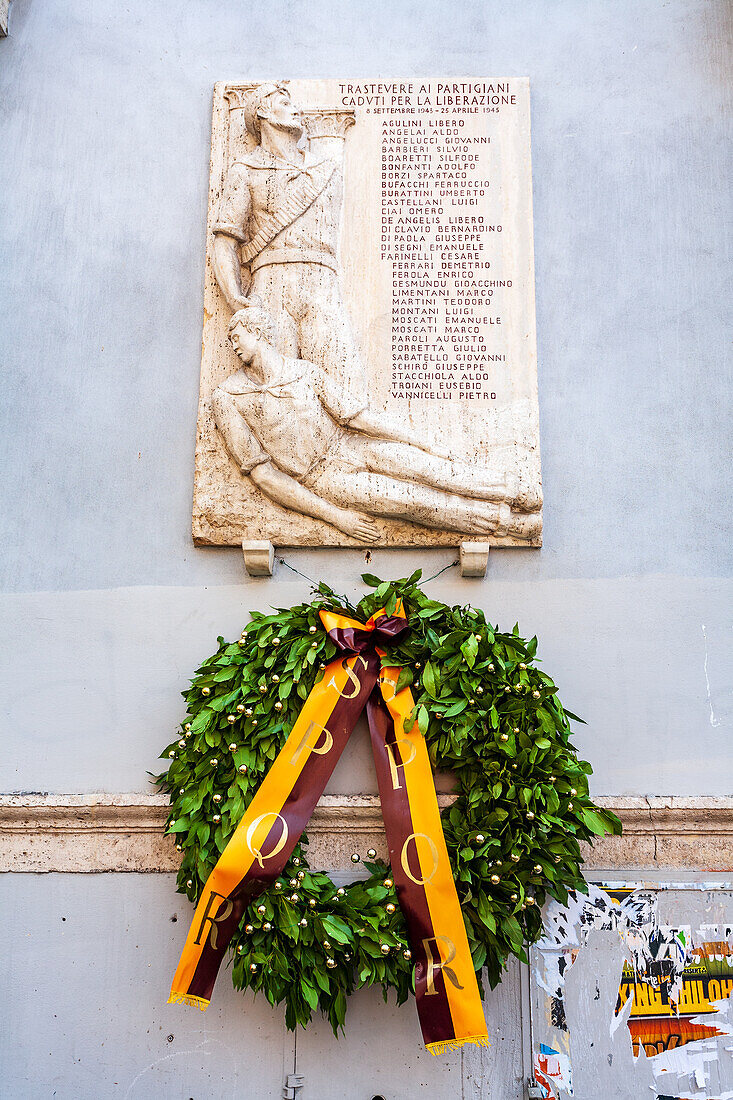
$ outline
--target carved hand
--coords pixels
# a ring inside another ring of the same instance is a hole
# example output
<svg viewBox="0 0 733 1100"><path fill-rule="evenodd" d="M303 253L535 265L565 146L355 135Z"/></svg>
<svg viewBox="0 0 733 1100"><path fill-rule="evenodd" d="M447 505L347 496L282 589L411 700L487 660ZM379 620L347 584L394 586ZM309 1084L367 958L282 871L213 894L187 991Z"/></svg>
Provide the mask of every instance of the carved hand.
<svg viewBox="0 0 733 1100"><path fill-rule="evenodd" d="M362 542L373 543L379 539L379 531L372 517L354 510L342 509L334 506L333 515L329 514L328 521L346 534Z"/></svg>

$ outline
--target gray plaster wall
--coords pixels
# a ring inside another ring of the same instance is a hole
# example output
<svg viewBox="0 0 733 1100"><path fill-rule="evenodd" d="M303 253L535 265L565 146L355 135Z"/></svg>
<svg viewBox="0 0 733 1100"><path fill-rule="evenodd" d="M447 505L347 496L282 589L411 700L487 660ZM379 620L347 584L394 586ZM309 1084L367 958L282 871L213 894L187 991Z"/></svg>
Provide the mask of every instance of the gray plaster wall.
<svg viewBox="0 0 733 1100"><path fill-rule="evenodd" d="M187 903L176 894L173 875L19 875L11 906L0 893L0 915L9 938L4 1004L0 1034L1 1096L6 1100L279 1100L286 1075L296 1070L306 1078L301 1100L369 1100L379 1094L390 1100L455 1100L456 1096L470 1100L522 1100L519 966L512 966L501 988L487 998L485 1009L494 1047L489 1051L465 1050L435 1058L424 1050L413 1002L385 1005L377 988L352 996L346 1033L337 1042L325 1020L318 1020L296 1036L286 1031L282 1012L261 999L235 993L225 973L217 987L217 997L205 1014L165 1003L189 913Z"/></svg>
<svg viewBox="0 0 733 1100"><path fill-rule="evenodd" d="M724 793L729 788L733 704L729 663L720 656L731 640L729 363L726 333L728 95L724 63L731 29L725 4L709 0L488 3L393 0L349 3L219 0L148 4L145 0L13 0L9 37L0 43L0 282L2 290L2 579L7 636L1 679L7 722L0 790L139 789L180 715L178 693L197 660L212 650L217 633L239 631L249 609L305 598L308 586L281 567L271 582L246 580L237 550L193 549L189 532L199 357L211 94L214 80L264 76L527 75L531 77L541 424L545 495L545 547L540 551L495 551L485 582L459 582L451 572L431 585L436 597L481 603L500 623L540 634L542 653L570 706L589 720L577 742L596 765L596 793ZM365 561L357 552L289 552L290 563L353 594ZM389 577L423 565L427 576L452 558L444 552L377 552L369 568Z"/></svg>
<svg viewBox="0 0 733 1100"><path fill-rule="evenodd" d="M187 0L12 0L8 38L0 40L0 355L4 375L0 435L2 745L0 791L140 791L182 714L178 692L220 634L235 635L252 609L307 599L309 585L280 565L271 581L247 579L238 551L192 548L189 531L200 344L211 93L214 80L275 76L372 78L417 75L529 76L531 80L539 369L546 542L542 551L493 551L486 581L461 581L454 569L430 584L436 598L482 605L499 624L539 634L541 652L568 705L588 719L575 741L594 764L597 794L727 794L730 790L732 745L730 459L728 298L730 9L720 0L349 0ZM169 921L179 902L169 878L20 876L2 883L2 903L14 919L12 1002L22 1023L2 1049L8 1097L276 1096L291 1054L278 1020L263 1005L234 1020L224 979L213 1021L171 1023L161 1005L184 924ZM352 595L359 592L364 553L285 552L289 564ZM386 1096L446 1095L449 1069L427 1069L389 1049L389 1078L376 1083ZM360 1089L390 1028L375 999L359 1001L351 1057ZM368 568L388 578L422 566L427 576L452 560L450 552L375 552ZM373 780L364 746L356 742L334 779L331 790L372 790ZM345 1056L318 1033L308 1058L334 1081ZM487 1071L465 1096L496 1096ZM83 927L61 920L73 910L85 912ZM252 1064L268 1083L252 1092Z"/></svg>

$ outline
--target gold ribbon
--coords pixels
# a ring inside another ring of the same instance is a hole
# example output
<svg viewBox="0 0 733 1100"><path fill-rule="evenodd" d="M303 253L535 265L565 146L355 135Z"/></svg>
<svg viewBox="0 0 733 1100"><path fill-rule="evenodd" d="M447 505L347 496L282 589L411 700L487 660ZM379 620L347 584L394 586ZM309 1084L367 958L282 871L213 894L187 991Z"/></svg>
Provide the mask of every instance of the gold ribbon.
<svg viewBox="0 0 733 1100"><path fill-rule="evenodd" d="M332 772L360 714L366 708L396 893L407 923L415 974L416 1003L426 1046L434 1054L469 1043L488 1045L487 1031L466 932L445 843L427 748L417 723L405 729L415 704L409 688L396 692L400 667L383 665L384 645L404 633L408 624L400 602L392 617L379 610L366 624L334 612L320 611L324 627L343 654L328 664L320 681L311 690L284 746L264 780L204 886L174 979L169 1002L187 1002L206 1009L223 956L247 906L281 874Z"/></svg>

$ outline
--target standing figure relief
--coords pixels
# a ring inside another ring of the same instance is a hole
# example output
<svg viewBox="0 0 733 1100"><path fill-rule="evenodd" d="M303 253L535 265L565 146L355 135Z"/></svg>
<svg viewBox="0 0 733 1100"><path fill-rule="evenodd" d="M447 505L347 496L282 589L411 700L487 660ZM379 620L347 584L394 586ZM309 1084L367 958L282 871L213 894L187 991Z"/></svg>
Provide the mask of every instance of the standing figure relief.
<svg viewBox="0 0 733 1100"><path fill-rule="evenodd" d="M261 301L276 320L278 349L285 355L307 359L320 365L336 384L365 395L366 386L361 358L341 292L337 261L343 189L342 166L328 155L315 155L303 142L303 124L286 88L276 84L261 84L246 97L244 111L246 130L257 143L252 151L236 160L228 171L214 232L213 266L216 278L232 312ZM242 284L242 266L249 268L249 287Z"/></svg>

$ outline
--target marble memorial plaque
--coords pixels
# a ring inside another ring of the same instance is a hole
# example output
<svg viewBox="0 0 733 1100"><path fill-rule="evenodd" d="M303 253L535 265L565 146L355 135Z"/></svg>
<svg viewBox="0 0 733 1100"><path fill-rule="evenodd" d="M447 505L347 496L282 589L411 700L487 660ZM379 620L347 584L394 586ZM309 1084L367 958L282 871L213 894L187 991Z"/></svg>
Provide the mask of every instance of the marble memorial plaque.
<svg viewBox="0 0 733 1100"><path fill-rule="evenodd" d="M216 84L214 97L201 374L193 518L193 537L198 544L235 545L243 539L268 539L281 546L454 545L471 537L502 546L540 546L542 525L536 367L529 94L527 78L446 79L375 82L299 81Z"/></svg>

